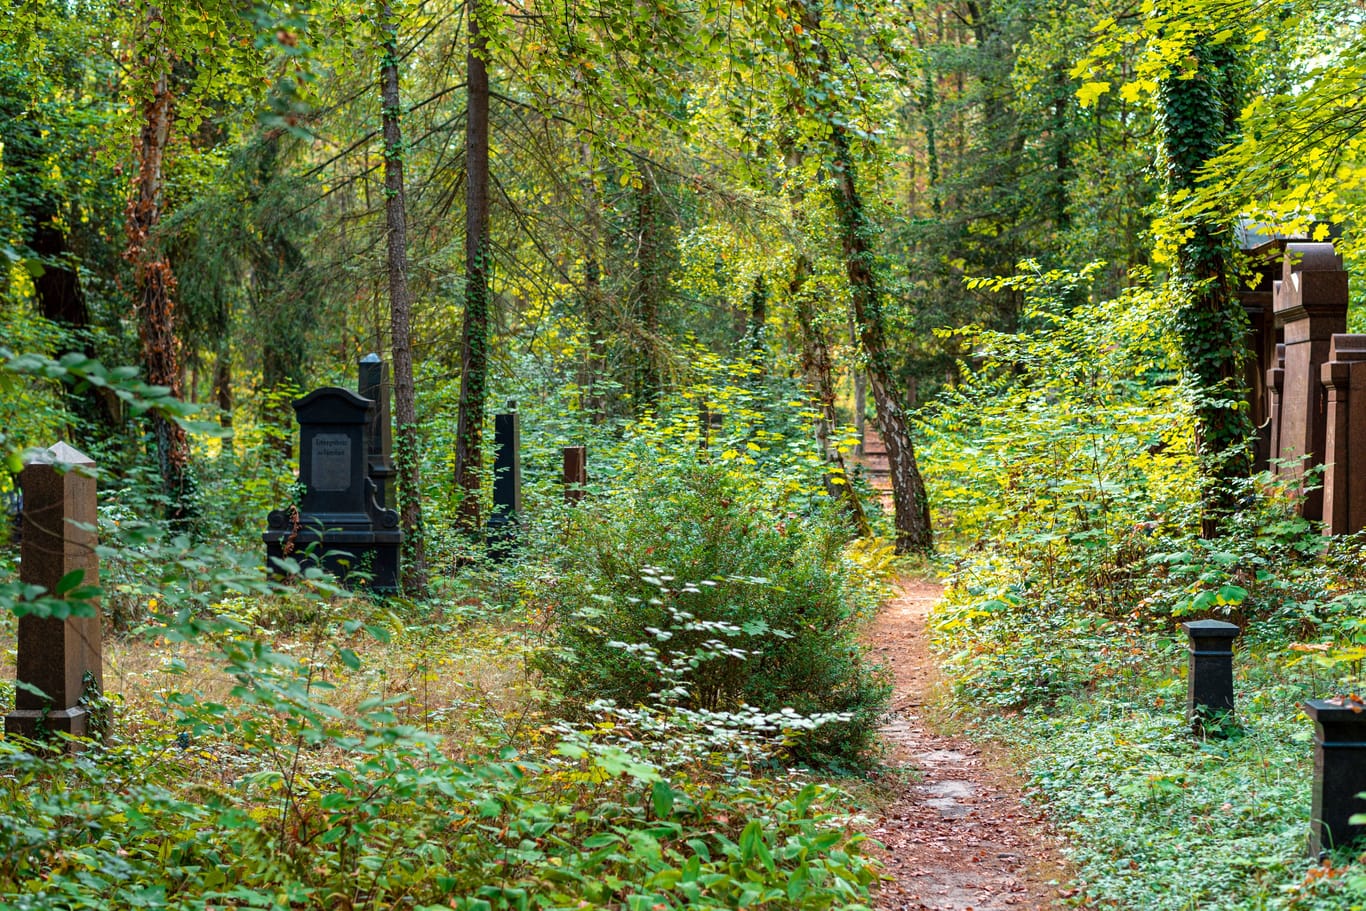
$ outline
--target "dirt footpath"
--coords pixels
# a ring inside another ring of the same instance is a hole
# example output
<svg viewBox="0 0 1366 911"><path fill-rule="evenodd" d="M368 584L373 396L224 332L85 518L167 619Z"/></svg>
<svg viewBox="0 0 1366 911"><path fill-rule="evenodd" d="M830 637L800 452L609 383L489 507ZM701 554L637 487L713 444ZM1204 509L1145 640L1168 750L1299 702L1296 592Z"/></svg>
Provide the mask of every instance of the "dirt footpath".
<svg viewBox="0 0 1366 911"><path fill-rule="evenodd" d="M935 662L927 647L926 616L943 591L936 583L903 578L899 595L884 606L867 634L873 654L893 670L895 681L891 715L882 732L891 749L889 764L903 772L894 786L896 795L869 833L886 846L885 867L894 880L883 884L876 898L876 907L888 911L1009 911L1051 908L1068 879L1058 854L1058 842L1036 812L1022 805L1020 780L1004 750L931 733L922 717L938 681Z"/></svg>

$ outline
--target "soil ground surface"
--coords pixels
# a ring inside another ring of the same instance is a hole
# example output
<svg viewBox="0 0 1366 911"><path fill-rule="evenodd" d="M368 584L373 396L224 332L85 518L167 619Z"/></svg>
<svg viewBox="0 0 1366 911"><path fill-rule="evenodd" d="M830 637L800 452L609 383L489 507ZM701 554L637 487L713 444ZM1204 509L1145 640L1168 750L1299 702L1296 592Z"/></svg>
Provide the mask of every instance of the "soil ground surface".
<svg viewBox="0 0 1366 911"><path fill-rule="evenodd" d="M893 671L895 686L890 715L882 733L890 748L889 765L901 773L892 798L869 832L886 847L884 859L891 880L880 887L876 907L882 911L1015 911L1052 908L1068 878L1058 852L1059 841L1037 812L1022 803L1022 784L1002 747L936 734L926 722L926 708L933 704L939 681L934 660L927 647L926 616L943 591L934 583L908 578L901 580L898 595L883 606L868 635L873 653Z"/></svg>

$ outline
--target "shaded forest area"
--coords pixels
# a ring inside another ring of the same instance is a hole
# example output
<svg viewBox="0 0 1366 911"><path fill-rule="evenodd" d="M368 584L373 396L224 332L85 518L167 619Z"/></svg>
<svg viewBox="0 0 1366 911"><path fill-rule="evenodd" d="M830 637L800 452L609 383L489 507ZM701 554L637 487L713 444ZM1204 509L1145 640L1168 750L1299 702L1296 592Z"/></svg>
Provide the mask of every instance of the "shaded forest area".
<svg viewBox="0 0 1366 911"><path fill-rule="evenodd" d="M951 690L943 707L1006 744L1069 846L1065 897L1082 908L1357 908L1366 878L1348 845L1306 857L1310 736L1300 703L1363 690L1362 534L1322 534L1316 468L1270 463L1249 402L1249 294L1270 266L1245 251L1294 239L1335 244L1322 260L1351 276L1343 330L1361 327L1362 213L1366 200L1366 14L1356 0L1122 2L765 0L545 2L23 0L0 26L0 496L17 516L23 472L90 494L89 521L62 523L92 562L35 584L34 522L0 547L5 667L24 668L27 629L97 629L94 666L65 681L90 741L51 751L53 695L0 673L0 704L35 714L41 738L0 738L0 896L7 907L508 908L869 907L884 871L862 818L907 797L907 773L885 763L892 675L859 638L898 574L941 572L949 585L926 622ZM302 465L351 448L302 450L293 404L320 387L357 388L357 362L375 353L392 375L392 521L403 533L398 591L319 572L311 553L265 562L266 518L287 528L325 485ZM1182 622L1194 617L1237 626L1237 716L1194 728L1183 714ZM519 418L523 497L512 538L493 500L495 414ZM564 449L586 447L584 496L566 500L559 480ZM875 428L885 469L858 458ZM1294 252L1274 274L1297 282Z"/></svg>

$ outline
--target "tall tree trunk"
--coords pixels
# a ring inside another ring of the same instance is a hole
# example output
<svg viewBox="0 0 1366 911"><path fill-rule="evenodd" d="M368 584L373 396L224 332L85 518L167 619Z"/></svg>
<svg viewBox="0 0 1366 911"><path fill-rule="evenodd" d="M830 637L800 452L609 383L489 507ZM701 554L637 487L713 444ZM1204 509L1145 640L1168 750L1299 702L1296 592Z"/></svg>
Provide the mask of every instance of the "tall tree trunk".
<svg viewBox="0 0 1366 911"><path fill-rule="evenodd" d="M857 187L855 165L845 129L835 124L831 137L835 186L831 191L838 216L846 273L850 288L856 326L866 360L867 382L876 404L881 435L887 450L895 515L897 553L928 552L934 547L928 499L916 461L909 422L902 404L904 397L891 366L882 312L882 295L875 268L870 239L871 232Z"/></svg>
<svg viewBox="0 0 1366 911"><path fill-rule="evenodd" d="M641 162L638 166L639 185L635 192L635 285L633 293L636 339L634 347L633 393L637 409L656 402L661 386L658 358L659 317L668 280L668 231L665 212L653 169Z"/></svg>
<svg viewBox="0 0 1366 911"><path fill-rule="evenodd" d="M764 330L767 320L768 287L762 273L756 276L749 297L749 310L746 335L748 344L750 365L752 370L751 381L757 385L763 381L765 372L765 335Z"/></svg>
<svg viewBox="0 0 1366 911"><path fill-rule="evenodd" d="M489 85L486 65L487 41L480 24L481 0L472 0L468 7L469 45L467 55L465 303L461 361L462 369L456 436L456 481L464 492L461 509L461 523L468 532L477 533L480 527L482 471L482 434L487 391L490 253L489 248Z"/></svg>
<svg viewBox="0 0 1366 911"><path fill-rule="evenodd" d="M897 553L928 552L934 545L927 494L916 462L908 417L902 404L904 396L891 365L882 310L882 292L876 270L871 229L858 188L855 162L844 120L837 117L828 118L828 164L833 182L830 193L838 218L838 226L855 325L865 358L867 381L878 411L878 421L887 450L894 505ZM818 0L791 0L794 21L801 23L808 40L800 44L788 33L787 42L795 66L807 85L834 84L840 78L821 39L821 20Z"/></svg>
<svg viewBox="0 0 1366 911"><path fill-rule="evenodd" d="M144 103L137 147L138 169L126 217L127 246L125 256L132 266L136 283L141 355L148 383L168 388L177 399L182 395L174 306L175 279L164 251L159 248L153 236L161 220L164 183L163 164L175 108L161 42L162 13L154 6L147 11L145 46L139 49L146 70L156 78L150 98ZM168 517L178 526L188 526L198 512L188 441L183 427L156 411L151 418L159 467L168 504Z"/></svg>
<svg viewBox="0 0 1366 911"><path fill-rule="evenodd" d="M390 297L391 347L394 383L395 459L400 524L404 535L402 581L405 593L422 594L428 585L421 506L421 462L416 415L411 334L411 299L408 284L403 140L401 129L401 105L398 68L399 60L397 32L390 3L385 0L381 8L382 51L381 84L385 171L385 201L387 236L387 263Z"/></svg>
<svg viewBox="0 0 1366 911"><path fill-rule="evenodd" d="M804 380L814 395L818 406L814 432L821 455L835 470L826 476L827 493L843 504L861 537L872 533L863 506L850 480L848 465L834 440L835 429L838 425L835 407L836 394L830 350L824 329L820 326L812 293L806 286L813 272L811 260L804 252L798 252L788 287L788 294L794 308L801 340L801 367ZM800 222L800 192L796 180L801 160L801 154L789 143L785 150L790 202L794 221Z"/></svg>
<svg viewBox="0 0 1366 911"><path fill-rule="evenodd" d="M606 318L606 303L601 281L602 267L602 219L594 173L594 159L592 143L584 142L582 146L582 160L584 171L582 186L585 208L584 235L584 270L583 315L588 344L584 387L587 391L586 407L594 423L600 423L605 418L605 396L599 386L605 378L607 365L606 350L606 339L609 329Z"/></svg>
<svg viewBox="0 0 1366 911"><path fill-rule="evenodd" d="M1230 484L1251 474L1251 451L1248 443L1252 429L1245 403L1246 393L1242 361L1246 351L1246 315L1237 297L1232 228L1217 215L1199 214L1184 223L1184 237L1177 242L1175 278L1181 297L1176 316L1181 348L1201 396L1196 405L1197 443L1201 461L1202 534L1214 536L1237 508ZM1160 162L1167 195L1197 189L1205 166L1233 136L1243 97L1242 65L1233 43L1213 43L1208 36L1197 36L1188 59L1192 72L1174 73L1159 84L1157 114L1161 140Z"/></svg>

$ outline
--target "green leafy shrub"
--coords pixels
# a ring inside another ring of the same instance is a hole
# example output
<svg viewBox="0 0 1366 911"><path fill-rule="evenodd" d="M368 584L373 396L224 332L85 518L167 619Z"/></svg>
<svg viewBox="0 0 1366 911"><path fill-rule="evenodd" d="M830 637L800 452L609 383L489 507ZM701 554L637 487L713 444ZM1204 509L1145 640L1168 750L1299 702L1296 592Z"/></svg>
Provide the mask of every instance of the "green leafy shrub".
<svg viewBox="0 0 1366 911"><path fill-rule="evenodd" d="M560 694L580 706L605 698L623 706L664 702L710 712L736 712L747 706L765 714L789 709L801 716L840 716L797 737L793 753L802 760L855 762L869 750L890 685L866 661L855 634L862 615L842 552L847 532L830 512L804 516L785 512L781 501L756 495L741 471L683 457L663 471L639 465L629 484L574 514L566 536L562 572L549 597L556 623L555 646L540 661Z"/></svg>

